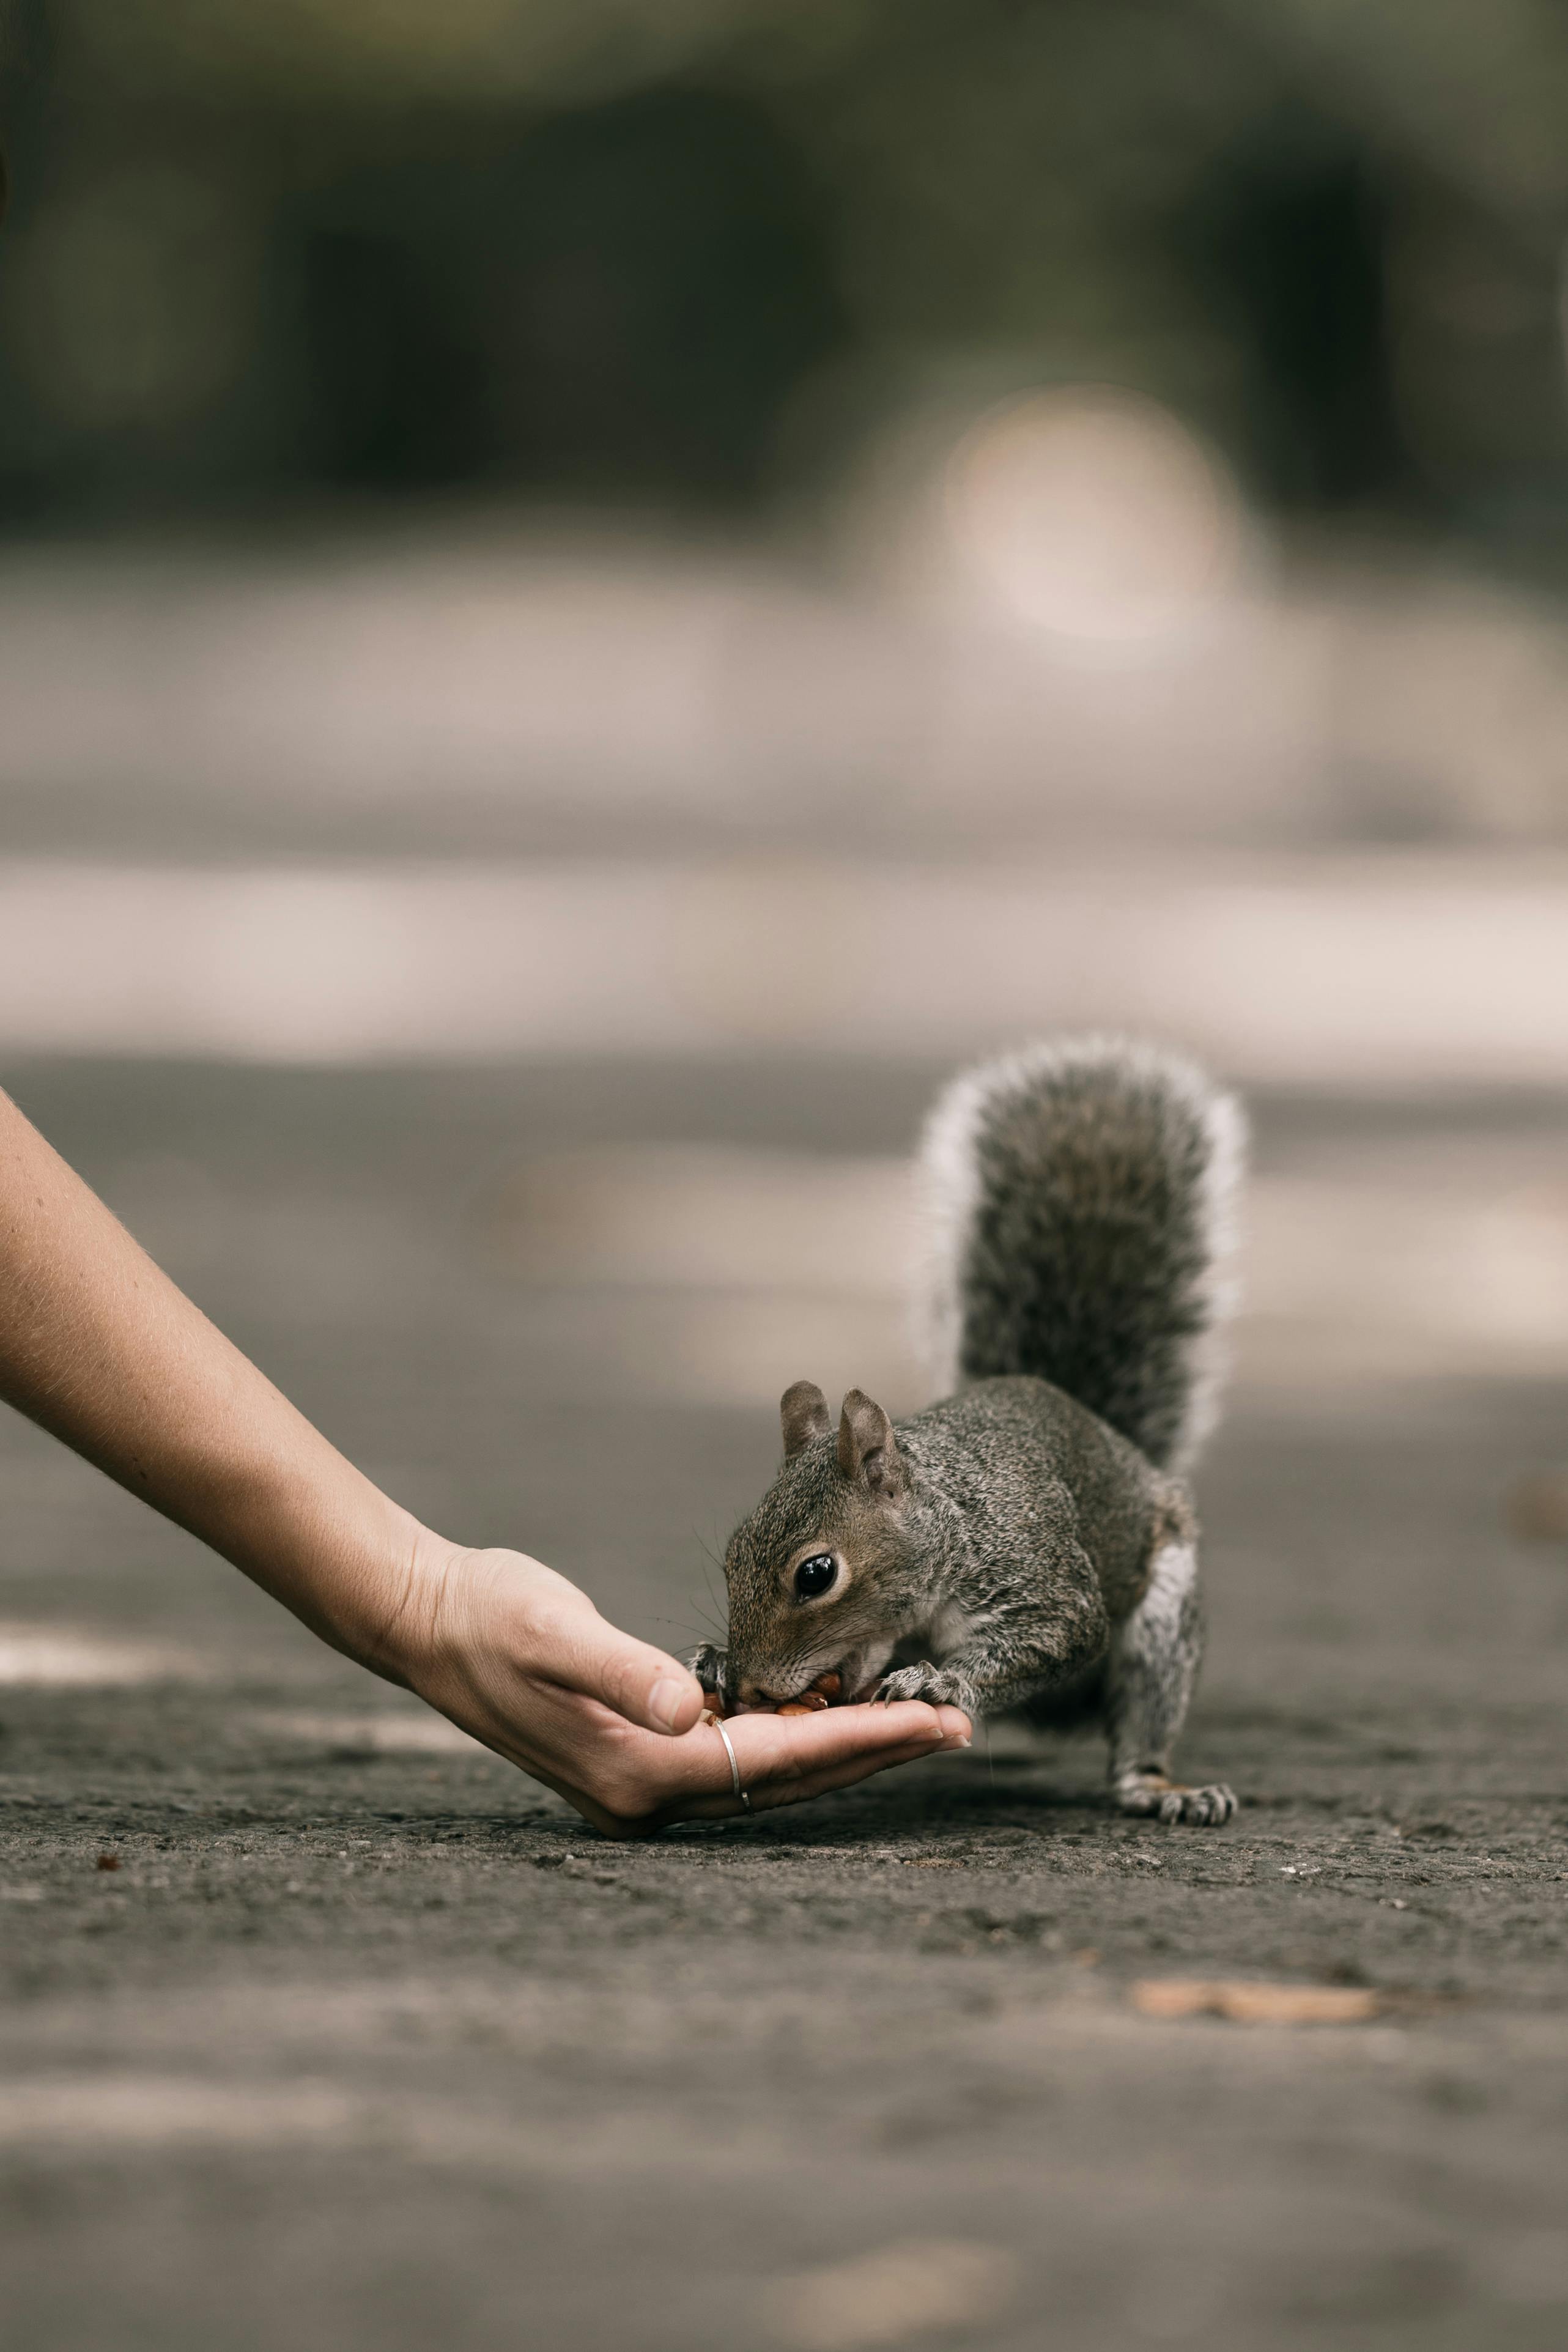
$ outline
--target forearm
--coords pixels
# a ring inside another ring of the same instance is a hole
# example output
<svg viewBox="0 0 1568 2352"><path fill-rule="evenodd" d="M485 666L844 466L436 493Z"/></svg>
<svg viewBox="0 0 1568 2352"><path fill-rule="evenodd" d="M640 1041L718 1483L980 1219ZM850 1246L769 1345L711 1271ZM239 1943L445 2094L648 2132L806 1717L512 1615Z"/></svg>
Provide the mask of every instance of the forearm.
<svg viewBox="0 0 1568 2352"><path fill-rule="evenodd" d="M0 1396L241 1568L337 1647L400 1679L392 1632L412 1586L418 1550L436 1540L349 1464L155 1266L123 1228L4 1096L0 1096Z"/></svg>

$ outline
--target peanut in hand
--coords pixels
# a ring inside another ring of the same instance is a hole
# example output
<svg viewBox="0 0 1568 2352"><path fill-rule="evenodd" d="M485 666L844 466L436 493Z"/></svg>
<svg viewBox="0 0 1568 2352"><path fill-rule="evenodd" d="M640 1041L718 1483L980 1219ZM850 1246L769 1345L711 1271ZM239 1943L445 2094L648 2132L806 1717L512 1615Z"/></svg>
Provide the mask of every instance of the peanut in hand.
<svg viewBox="0 0 1568 2352"><path fill-rule="evenodd" d="M818 1676L807 1689L773 1710L781 1717L805 1717L838 1702L842 1692L842 1678L837 1672L827 1671ZM724 1719L730 1712L721 1691L705 1690L707 1704L700 1720L705 1724L715 1724Z"/></svg>

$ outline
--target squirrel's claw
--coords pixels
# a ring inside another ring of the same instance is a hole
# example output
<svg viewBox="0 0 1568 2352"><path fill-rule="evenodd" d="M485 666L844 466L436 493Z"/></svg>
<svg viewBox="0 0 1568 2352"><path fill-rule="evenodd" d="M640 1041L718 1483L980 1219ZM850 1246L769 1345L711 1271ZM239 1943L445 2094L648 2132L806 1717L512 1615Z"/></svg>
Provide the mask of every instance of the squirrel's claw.
<svg viewBox="0 0 1568 2352"><path fill-rule="evenodd" d="M714 1691L723 1696L727 1664L727 1653L710 1643L703 1643L690 1654L687 1662L691 1671L706 1691Z"/></svg>
<svg viewBox="0 0 1568 2352"><path fill-rule="evenodd" d="M1220 1825L1231 1819L1237 1809L1237 1801L1233 1791L1226 1784L1210 1784L1200 1788L1184 1790L1181 1792L1182 1809L1177 1818L1185 1822L1205 1825Z"/></svg>
<svg viewBox="0 0 1568 2352"><path fill-rule="evenodd" d="M1121 1811L1139 1816L1155 1816L1165 1825L1216 1826L1230 1820L1237 1809L1237 1799L1224 1783L1194 1787L1171 1783L1162 1773L1148 1772L1127 1775L1117 1783L1116 1799Z"/></svg>
<svg viewBox="0 0 1568 2352"><path fill-rule="evenodd" d="M934 1706L950 1705L960 1708L973 1720L982 1711L973 1685L964 1674L952 1668L939 1668L928 1661L894 1671L883 1677L874 1696L880 1704L913 1699Z"/></svg>

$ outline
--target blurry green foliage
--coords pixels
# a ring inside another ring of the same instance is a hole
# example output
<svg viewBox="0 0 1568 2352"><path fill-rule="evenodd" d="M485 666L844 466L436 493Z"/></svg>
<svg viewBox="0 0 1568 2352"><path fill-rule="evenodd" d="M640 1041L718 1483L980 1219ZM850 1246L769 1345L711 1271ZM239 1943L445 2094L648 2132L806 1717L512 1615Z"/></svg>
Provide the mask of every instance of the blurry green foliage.
<svg viewBox="0 0 1568 2352"><path fill-rule="evenodd" d="M1568 191L1568 27L1545 0L1502 0L1488 10L1403 0L11 0L2 109L18 185L0 265L0 498L14 512L487 479L552 490L751 498L813 442L790 418L856 415L909 397L958 357L1015 382L1095 376L1143 387L1218 437L1261 495L1281 500L1446 497L1562 463L1557 262Z"/></svg>

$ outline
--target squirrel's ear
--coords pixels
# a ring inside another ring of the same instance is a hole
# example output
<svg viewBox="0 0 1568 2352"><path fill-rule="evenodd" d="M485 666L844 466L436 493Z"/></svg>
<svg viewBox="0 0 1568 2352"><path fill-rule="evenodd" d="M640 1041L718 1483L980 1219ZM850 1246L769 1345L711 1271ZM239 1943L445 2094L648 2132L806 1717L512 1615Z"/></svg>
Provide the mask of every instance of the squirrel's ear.
<svg viewBox="0 0 1568 2352"><path fill-rule="evenodd" d="M814 1383L804 1380L792 1385L783 1395L780 1407L785 1461L793 1460L810 1442L828 1435L832 1427L829 1411L823 1391Z"/></svg>
<svg viewBox="0 0 1568 2352"><path fill-rule="evenodd" d="M886 1411L858 1390L852 1390L845 1396L837 1439L837 1456L839 1468L847 1478L861 1482L874 1494L891 1499L901 1494L906 1483L905 1468L896 1443L890 1421Z"/></svg>

